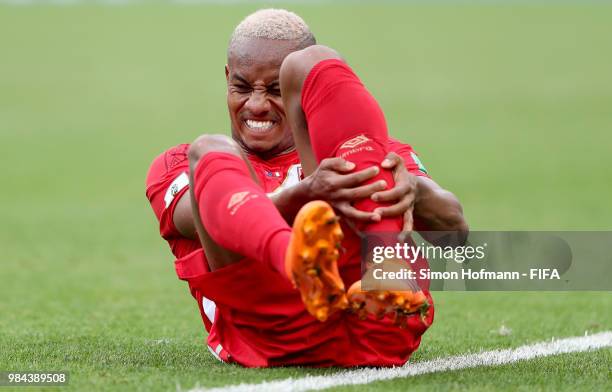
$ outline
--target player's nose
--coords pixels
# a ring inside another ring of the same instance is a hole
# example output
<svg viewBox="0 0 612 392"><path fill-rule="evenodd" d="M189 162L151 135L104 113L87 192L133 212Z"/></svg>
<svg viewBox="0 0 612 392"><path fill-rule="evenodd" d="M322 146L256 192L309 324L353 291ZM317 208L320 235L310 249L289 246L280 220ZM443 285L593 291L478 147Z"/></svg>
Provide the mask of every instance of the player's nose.
<svg viewBox="0 0 612 392"><path fill-rule="evenodd" d="M245 108L254 115L257 116L267 113L270 109L270 104L267 98L265 93L256 91L254 91L249 98L245 104Z"/></svg>

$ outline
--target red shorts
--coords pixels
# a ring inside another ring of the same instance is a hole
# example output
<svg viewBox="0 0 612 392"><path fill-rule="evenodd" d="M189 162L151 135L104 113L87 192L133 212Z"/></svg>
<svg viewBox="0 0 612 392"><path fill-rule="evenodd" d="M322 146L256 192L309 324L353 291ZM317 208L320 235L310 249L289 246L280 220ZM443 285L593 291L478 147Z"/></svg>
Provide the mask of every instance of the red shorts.
<svg viewBox="0 0 612 392"><path fill-rule="evenodd" d="M421 336L433 320L433 306L430 311L426 324L416 315L409 318L408 327L402 330L393 325L391 317L380 320L360 320L354 315L347 312L339 312L333 315L325 322L319 322L305 310L298 291L290 286L289 281L262 263L247 259L210 273L201 248L175 262L178 277L188 281L193 296L198 302L204 323L209 331L208 342L209 349L224 362L233 362L248 367L262 367L295 365L321 367L330 366L398 366L404 364L419 345ZM356 279L346 280L347 275L354 275L354 264L343 258L339 264L341 274L347 287Z"/></svg>

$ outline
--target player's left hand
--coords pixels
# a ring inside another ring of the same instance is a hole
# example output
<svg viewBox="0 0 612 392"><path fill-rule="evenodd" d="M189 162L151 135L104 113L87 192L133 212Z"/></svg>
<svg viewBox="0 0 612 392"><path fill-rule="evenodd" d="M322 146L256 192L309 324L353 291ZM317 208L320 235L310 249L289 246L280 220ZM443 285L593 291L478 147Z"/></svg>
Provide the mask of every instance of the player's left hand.
<svg viewBox="0 0 612 392"><path fill-rule="evenodd" d="M414 206L417 194L417 178L406 170L403 158L394 152L389 152L381 164L382 169L392 170L395 183L395 186L391 189L377 192L371 195L372 200L377 202L396 203L389 206L383 207L379 207L373 211L384 217L403 216L404 222L402 233L400 235L400 241L404 241L413 229L413 214Z"/></svg>

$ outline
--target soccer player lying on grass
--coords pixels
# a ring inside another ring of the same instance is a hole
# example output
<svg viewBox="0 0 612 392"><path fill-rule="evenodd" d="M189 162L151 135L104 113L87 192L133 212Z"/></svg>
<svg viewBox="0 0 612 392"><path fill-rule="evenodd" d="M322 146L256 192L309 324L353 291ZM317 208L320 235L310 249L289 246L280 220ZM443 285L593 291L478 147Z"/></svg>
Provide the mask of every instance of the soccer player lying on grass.
<svg viewBox="0 0 612 392"><path fill-rule="evenodd" d="M178 276L187 281L209 332L208 347L221 360L248 366L271 366L294 365L316 366L401 365L420 344L420 337L434 319L432 305L424 318L411 314L432 302L426 286L421 297L406 292L372 296L359 290L360 268L359 235L344 224L350 220L359 232L412 230L412 211L416 220L429 230L467 230L457 198L440 188L422 171L410 146L388 139L385 120L378 106L346 64L331 50L317 46L306 24L295 14L278 10L264 10L247 17L235 30L228 49L228 104L234 140L221 136L202 135L191 145L182 145L169 150L154 161L147 177L147 195L160 222L161 234L169 243L177 259L175 265ZM299 151L307 176L301 182ZM341 226L328 203L334 205L343 220ZM339 243L346 251L338 252Z"/></svg>

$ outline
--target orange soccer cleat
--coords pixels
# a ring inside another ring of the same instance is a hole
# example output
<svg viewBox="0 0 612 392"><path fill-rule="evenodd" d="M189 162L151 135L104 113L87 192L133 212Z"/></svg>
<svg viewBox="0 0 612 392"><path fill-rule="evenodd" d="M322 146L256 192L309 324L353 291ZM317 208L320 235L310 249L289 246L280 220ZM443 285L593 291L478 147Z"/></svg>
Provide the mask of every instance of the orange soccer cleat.
<svg viewBox="0 0 612 392"><path fill-rule="evenodd" d="M407 317L415 313L419 313L424 323L430 304L426 297L422 291L418 289L414 291L374 290L368 291L361 289L361 280L354 283L349 289L347 295L350 305L350 309L357 314L360 319L365 319L369 314L377 319L381 319L388 314L395 314L394 323L401 328L405 328L407 323Z"/></svg>
<svg viewBox="0 0 612 392"><path fill-rule="evenodd" d="M337 263L343 235L338 218L329 204L323 201L312 201L303 206L296 217L293 226L293 230L285 260L286 271L289 278L300 293L305 306L308 312L319 320L324 321L333 313L348 307L344 284L339 274Z"/></svg>

